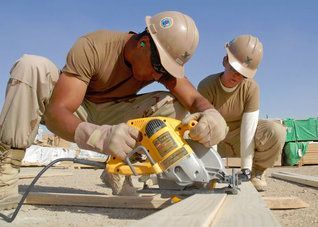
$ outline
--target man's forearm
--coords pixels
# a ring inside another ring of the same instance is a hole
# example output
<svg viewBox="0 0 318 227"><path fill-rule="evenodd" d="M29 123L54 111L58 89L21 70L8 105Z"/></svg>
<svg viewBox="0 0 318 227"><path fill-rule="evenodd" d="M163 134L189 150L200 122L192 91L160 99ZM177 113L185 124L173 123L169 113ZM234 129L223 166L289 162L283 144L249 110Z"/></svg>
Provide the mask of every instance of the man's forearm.
<svg viewBox="0 0 318 227"><path fill-rule="evenodd" d="M202 112L208 109L213 108L213 105L195 89L195 87L189 82L187 78L179 78L177 81L176 85L173 87L167 87L170 91L177 99L189 112L193 113L198 112Z"/></svg>
<svg viewBox="0 0 318 227"><path fill-rule="evenodd" d="M47 127L49 130L62 138L72 142L74 142L74 137L75 131L77 127L82 121L74 115L67 110L61 108L61 109L58 110L58 113L55 113L55 111L48 111L45 115L45 123Z"/></svg>
<svg viewBox="0 0 318 227"><path fill-rule="evenodd" d="M66 140L74 142L74 136L77 126L82 121L73 114L79 107L83 101L86 93L87 85L82 81L76 78L74 75L63 72L60 76L55 86L49 103L45 113L44 119L47 126L49 130Z"/></svg>
<svg viewBox="0 0 318 227"><path fill-rule="evenodd" d="M244 169L252 169L252 165L254 156L254 150L255 146L254 141L255 132L257 127L258 121L259 112L257 109L257 111L246 113L243 114L241 125L240 136L240 144L241 164L241 168Z"/></svg>
<svg viewBox="0 0 318 227"><path fill-rule="evenodd" d="M194 100L192 104L189 108L189 111L192 113L198 112L202 112L208 109L214 108L214 106L206 99L202 96L200 95L201 96L197 96Z"/></svg>

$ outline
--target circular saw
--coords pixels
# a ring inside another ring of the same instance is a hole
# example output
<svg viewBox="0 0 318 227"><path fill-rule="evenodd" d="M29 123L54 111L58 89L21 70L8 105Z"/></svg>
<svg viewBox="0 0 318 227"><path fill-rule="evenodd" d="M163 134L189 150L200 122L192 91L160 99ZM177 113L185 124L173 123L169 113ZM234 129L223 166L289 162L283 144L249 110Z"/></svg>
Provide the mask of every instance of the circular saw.
<svg viewBox="0 0 318 227"><path fill-rule="evenodd" d="M157 174L159 188L163 190L183 190L192 186L200 184L204 187L215 183L215 182L228 184L228 191L236 195L240 181L239 174L232 172L231 176L227 174L222 160L219 154L212 148L207 148L197 142L191 140L187 134L190 129L195 126L197 122L193 121L186 125L182 125L180 121L172 118L162 117L149 117L147 118L141 118L128 121L127 124L138 129L141 135L139 146L130 152L124 161L114 157L110 157L106 165L106 171L113 174L132 175L146 175ZM144 156L142 160L136 157Z"/></svg>

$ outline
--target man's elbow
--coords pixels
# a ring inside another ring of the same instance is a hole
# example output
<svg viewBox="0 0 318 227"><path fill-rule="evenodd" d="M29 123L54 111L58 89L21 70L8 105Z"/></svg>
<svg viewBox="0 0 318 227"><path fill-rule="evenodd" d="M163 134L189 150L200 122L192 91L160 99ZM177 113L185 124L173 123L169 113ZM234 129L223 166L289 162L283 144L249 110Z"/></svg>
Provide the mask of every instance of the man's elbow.
<svg viewBox="0 0 318 227"><path fill-rule="evenodd" d="M44 114L43 119L46 126L50 131L54 132L54 126L57 121L58 121L58 116L59 116L58 112L58 108L54 108L53 106L49 105Z"/></svg>

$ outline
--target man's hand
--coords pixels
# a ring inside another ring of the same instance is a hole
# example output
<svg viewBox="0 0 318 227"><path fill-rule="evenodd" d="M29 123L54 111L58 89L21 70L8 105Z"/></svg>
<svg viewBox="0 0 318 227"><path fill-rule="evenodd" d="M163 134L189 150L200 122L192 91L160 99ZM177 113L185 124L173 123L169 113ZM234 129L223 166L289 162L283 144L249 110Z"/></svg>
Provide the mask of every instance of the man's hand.
<svg viewBox="0 0 318 227"><path fill-rule="evenodd" d="M99 126L86 122L81 122L78 126L75 132L74 140L80 148L92 150L102 153L109 154L124 160L126 156L136 145L139 134L139 131L135 128L123 123L114 126L106 125Z"/></svg>
<svg viewBox="0 0 318 227"><path fill-rule="evenodd" d="M239 180L243 181L241 182L246 182L250 180L251 178L251 170L247 168L245 169L241 169L241 172L238 173L238 176Z"/></svg>
<svg viewBox="0 0 318 227"><path fill-rule="evenodd" d="M206 147L211 147L217 144L224 139L228 131L227 125L224 119L216 109L208 109L203 112L194 113L186 117L182 120L182 124L188 124L191 120L195 120L199 122L194 128L190 129L189 135L192 139L201 143Z"/></svg>
<svg viewBox="0 0 318 227"><path fill-rule="evenodd" d="M106 152L124 160L126 156L126 153L129 153L136 145L139 134L139 132L136 128L129 126L124 123L120 123L122 124L112 126L111 132L108 140L105 145L105 150Z"/></svg>

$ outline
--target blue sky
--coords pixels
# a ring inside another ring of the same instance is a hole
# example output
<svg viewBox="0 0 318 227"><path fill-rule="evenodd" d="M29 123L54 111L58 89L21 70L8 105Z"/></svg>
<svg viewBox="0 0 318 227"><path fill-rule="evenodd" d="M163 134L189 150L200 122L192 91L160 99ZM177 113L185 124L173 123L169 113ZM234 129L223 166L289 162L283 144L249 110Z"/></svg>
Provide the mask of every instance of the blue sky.
<svg viewBox="0 0 318 227"><path fill-rule="evenodd" d="M310 117L318 117L318 22L318 2L314 0L300 1L274 0L260 1L256 0L246 1L214 1L210 0L202 1L154 1L139 0L123 1L119 0L113 1L92 0L88 1L80 0L35 0L21 1L14 0L0 2L0 90L0 107L4 102L5 90L11 66L23 53L42 55L52 60L59 68L63 67L67 52L80 35L100 29L107 29L121 31L142 31L145 27L144 16L167 10L177 10L189 15L195 20L200 33L200 40L198 49L193 57L186 66L186 72L189 78L195 86L207 75L222 71L222 59L225 53L224 44L239 34L252 34L259 37L264 46L264 58L255 78L261 89L261 106L260 113L261 117L278 118L293 118L302 119ZM165 89L159 84L154 84L142 90L143 92Z"/></svg>

